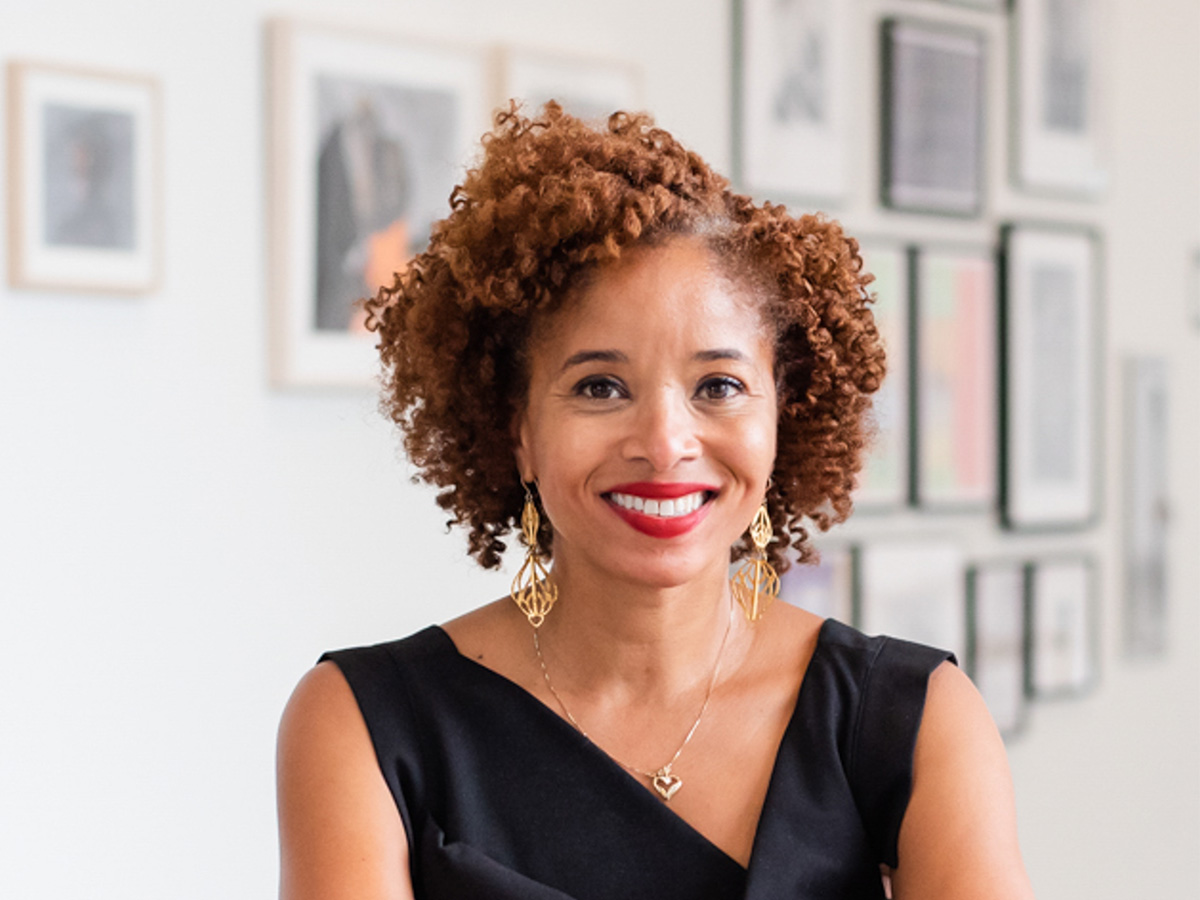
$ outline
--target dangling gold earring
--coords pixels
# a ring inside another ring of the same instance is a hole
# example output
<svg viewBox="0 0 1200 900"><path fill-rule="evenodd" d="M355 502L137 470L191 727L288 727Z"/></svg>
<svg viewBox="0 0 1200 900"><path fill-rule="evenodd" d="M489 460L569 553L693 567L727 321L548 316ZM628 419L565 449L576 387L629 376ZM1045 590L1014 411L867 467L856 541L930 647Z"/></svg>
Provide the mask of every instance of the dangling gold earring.
<svg viewBox="0 0 1200 900"><path fill-rule="evenodd" d="M527 548L526 559L512 582L510 596L535 629L540 627L557 599L558 591L542 561L538 541L540 519L536 505L527 485L525 485L525 502L521 518L522 535Z"/></svg>
<svg viewBox="0 0 1200 900"><path fill-rule="evenodd" d="M738 568L731 580L732 593L744 612L746 619L752 623L761 618L771 601L779 595L780 587L779 577L766 557L765 549L774 536L765 499L757 512L749 529L755 548L754 555L746 559Z"/></svg>

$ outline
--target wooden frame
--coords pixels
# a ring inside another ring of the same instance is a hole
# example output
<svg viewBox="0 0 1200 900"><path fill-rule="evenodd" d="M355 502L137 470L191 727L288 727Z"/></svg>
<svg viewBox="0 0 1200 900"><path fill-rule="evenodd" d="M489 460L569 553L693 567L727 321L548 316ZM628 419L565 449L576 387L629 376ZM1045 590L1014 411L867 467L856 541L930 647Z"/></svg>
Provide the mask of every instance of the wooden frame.
<svg viewBox="0 0 1200 900"><path fill-rule="evenodd" d="M144 293L156 289L160 277L162 236L160 186L161 157L159 86L149 77L28 62L9 64L9 195L10 283L15 287L91 292Z"/></svg>
<svg viewBox="0 0 1200 900"><path fill-rule="evenodd" d="M973 565L968 572L968 605L969 643L965 667L984 699L1002 735L1009 737L1023 730L1027 715L1026 690L1027 681L1026 662L1028 657L1026 616L1028 579L1025 564L1017 562L992 561Z"/></svg>
<svg viewBox="0 0 1200 900"><path fill-rule="evenodd" d="M1027 569L1028 692L1033 698L1044 699L1077 695L1090 690L1097 678L1095 571L1090 559L1080 556L1044 560L1031 564Z"/></svg>

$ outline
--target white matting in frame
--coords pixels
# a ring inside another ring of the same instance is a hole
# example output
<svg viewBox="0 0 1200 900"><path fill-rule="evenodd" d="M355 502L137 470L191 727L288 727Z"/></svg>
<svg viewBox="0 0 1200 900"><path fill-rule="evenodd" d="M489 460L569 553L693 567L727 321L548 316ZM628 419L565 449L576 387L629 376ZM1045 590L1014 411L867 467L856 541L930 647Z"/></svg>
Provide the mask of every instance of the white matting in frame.
<svg viewBox="0 0 1200 900"><path fill-rule="evenodd" d="M641 69L629 62L563 55L520 48L507 48L502 55L502 90L497 102L505 108L510 98L522 101L526 115L534 115L550 99L558 100L566 112L579 118L599 123L604 122L614 111L639 111L644 104Z"/></svg>
<svg viewBox="0 0 1200 900"><path fill-rule="evenodd" d="M966 569L962 549L955 543L943 540L897 539L874 541L856 548L856 604L859 611L859 628L870 634L886 634L951 651L964 660L967 643L966 602Z"/></svg>
<svg viewBox="0 0 1200 900"><path fill-rule="evenodd" d="M1035 191L1099 195L1108 182L1104 164L1105 116L1103 67L1108 57L1103 46L1106 10L1105 0L1020 0L1015 4L1013 36L1017 91L1014 164L1015 181L1020 187Z"/></svg>
<svg viewBox="0 0 1200 900"><path fill-rule="evenodd" d="M1026 586L1027 570L1025 565L1015 562L990 562L972 567L968 574L968 590L970 617L970 650L967 670L984 699L1000 732L1008 737L1021 729L1026 715Z"/></svg>
<svg viewBox="0 0 1200 900"><path fill-rule="evenodd" d="M1007 528L1036 530L1086 527L1098 516L1097 457L1100 380L1097 367L1101 315L1097 277L1097 242L1093 233L1080 229L1020 226L1004 228L1003 355L1001 469L1002 516Z"/></svg>
<svg viewBox="0 0 1200 900"><path fill-rule="evenodd" d="M849 625L854 625L853 594L853 554L851 548L847 546L821 548L819 563L803 565L795 563L781 575L780 599L824 618L832 618Z"/></svg>
<svg viewBox="0 0 1200 900"><path fill-rule="evenodd" d="M362 34L281 20L270 24L271 73L272 263L272 377L276 384L298 386L371 386L379 366L372 336L365 332L358 300L373 295L427 243L432 224L449 213L450 192L461 180L479 137L487 127L486 66L480 54L376 34Z"/></svg>
<svg viewBox="0 0 1200 900"><path fill-rule="evenodd" d="M1095 633L1093 593L1093 570L1089 559L1080 557L1034 563L1030 577L1028 598L1029 656L1029 691L1036 699L1077 694L1089 689L1095 677Z"/></svg>
<svg viewBox="0 0 1200 900"><path fill-rule="evenodd" d="M849 29L853 12L844 0L735 0L735 161L742 189L766 199L802 197L836 202L845 198L849 181L847 129L851 107L848 92Z"/></svg>
<svg viewBox="0 0 1200 900"><path fill-rule="evenodd" d="M152 78L20 62L9 64L10 107L9 180L10 282L17 287L128 293L146 293L155 287L159 277L161 232L159 188L160 157L158 85Z"/></svg>
<svg viewBox="0 0 1200 900"><path fill-rule="evenodd" d="M865 241L862 245L864 268L875 276L875 280L868 288L875 296L872 312L886 352L887 372L882 385L872 398L872 416L874 432L854 496L855 507L864 511L898 508L906 504L909 498L910 435L909 418L909 324L910 308L908 251L899 244Z"/></svg>

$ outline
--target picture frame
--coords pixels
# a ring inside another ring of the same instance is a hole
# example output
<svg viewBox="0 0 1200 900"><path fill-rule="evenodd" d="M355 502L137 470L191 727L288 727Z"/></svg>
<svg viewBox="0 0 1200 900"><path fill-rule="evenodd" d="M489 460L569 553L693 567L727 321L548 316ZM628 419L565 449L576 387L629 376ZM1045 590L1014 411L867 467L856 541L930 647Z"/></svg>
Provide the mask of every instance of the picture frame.
<svg viewBox="0 0 1200 900"><path fill-rule="evenodd" d="M449 213L449 198L489 120L485 58L477 52L376 33L360 33L281 18L268 23L267 36L270 57L268 178L271 190L271 378L281 387L368 387L377 383L378 358L358 301L377 292L426 243L431 225Z"/></svg>
<svg viewBox="0 0 1200 900"><path fill-rule="evenodd" d="M981 215L984 205L984 109L987 36L979 29L900 18L887 18L881 24L881 96L883 100L881 136L881 203L894 210L971 217Z"/></svg>
<svg viewBox="0 0 1200 900"><path fill-rule="evenodd" d="M1026 616L1028 632L1027 693L1036 700L1077 696L1090 690L1097 678L1095 571L1091 558L1080 556L1037 561L1029 565Z"/></svg>
<svg viewBox="0 0 1200 900"><path fill-rule="evenodd" d="M951 541L940 539L895 539L878 539L855 546L854 569L855 603L858 627L870 634L885 634L951 651L961 659L966 658L967 642L966 594L966 565L961 546Z"/></svg>
<svg viewBox="0 0 1200 900"><path fill-rule="evenodd" d="M733 171L740 188L760 198L778 201L801 199L837 205L846 199L850 183L848 131L852 106L849 87L851 9L842 0L734 0Z"/></svg>
<svg viewBox="0 0 1200 900"><path fill-rule="evenodd" d="M1124 524L1124 618L1123 641L1126 654L1135 657L1155 657L1165 652L1168 643L1169 581L1168 553L1172 494L1169 484L1169 373L1166 359L1160 357L1134 357L1124 360L1125 403L1125 458L1124 509L1121 517Z"/></svg>
<svg viewBox="0 0 1200 900"><path fill-rule="evenodd" d="M996 450L998 313L996 255L994 247L945 245L914 248L912 262L914 307L912 343L912 428L915 438L911 479L914 504L925 508L947 510L990 510L996 504Z"/></svg>
<svg viewBox="0 0 1200 900"><path fill-rule="evenodd" d="M1099 445L1102 384L1099 373L1103 315L1101 307L1099 235L1084 227L1010 224L1002 228L1000 471L1001 519L1006 529L1032 531L1085 529L1099 518Z"/></svg>
<svg viewBox="0 0 1200 900"><path fill-rule="evenodd" d="M636 112L644 106L644 80L641 68L630 61L576 56L509 46L501 51L500 93L496 100L497 107L507 108L510 99L519 100L527 115L535 115L550 98L559 101L565 111L579 118L601 124L615 111Z"/></svg>
<svg viewBox="0 0 1200 900"><path fill-rule="evenodd" d="M16 288L143 295L159 286L162 254L160 96L159 82L151 76L17 60L8 64L9 110L9 283Z"/></svg>
<svg viewBox="0 0 1200 900"><path fill-rule="evenodd" d="M972 565L968 570L967 598L968 602L969 643L965 668L981 694L1001 734L1008 738L1022 732L1027 716L1026 686L1028 679L1026 664L1028 656L1026 615L1027 607L1028 569L1025 563L1013 561L991 561Z"/></svg>
<svg viewBox="0 0 1200 900"><path fill-rule="evenodd" d="M1095 199L1104 193L1108 180L1105 157L1106 119L1104 76L1105 53L1103 44L1106 10L1105 0L1020 0L1014 3L1011 56L1014 79L1012 174L1015 187L1033 193L1062 194Z"/></svg>
<svg viewBox="0 0 1200 900"><path fill-rule="evenodd" d="M887 373L881 386L872 399L873 436L854 495L855 510L866 512L888 511L904 507L908 503L911 447L910 406L910 257L907 247L897 242L864 240L861 247L865 269L876 277L869 288L874 296L872 311L877 329L884 344L887 361Z"/></svg>
<svg viewBox="0 0 1200 900"><path fill-rule="evenodd" d="M854 598L854 552L849 545L821 547L819 562L807 564L795 563L780 576L781 585L780 599L824 618L832 618L849 625L855 625Z"/></svg>

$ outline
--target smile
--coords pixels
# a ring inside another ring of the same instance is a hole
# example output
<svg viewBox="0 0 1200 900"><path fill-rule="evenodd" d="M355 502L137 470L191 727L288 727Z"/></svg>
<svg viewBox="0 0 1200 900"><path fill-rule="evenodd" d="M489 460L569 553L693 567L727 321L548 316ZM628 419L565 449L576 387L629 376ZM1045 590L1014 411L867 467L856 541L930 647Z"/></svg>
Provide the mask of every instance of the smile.
<svg viewBox="0 0 1200 900"><path fill-rule="evenodd" d="M664 539L677 537L690 531L705 518L717 493L716 489L700 484L668 484L648 482L616 486L602 496L617 515L638 532L652 537Z"/></svg>
<svg viewBox="0 0 1200 900"><path fill-rule="evenodd" d="M642 513L648 516L657 516L663 518L673 518L686 515L696 511L704 504L712 493L708 491L697 491L674 499L651 499L631 494L613 492L607 496L611 502L625 509Z"/></svg>

